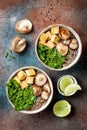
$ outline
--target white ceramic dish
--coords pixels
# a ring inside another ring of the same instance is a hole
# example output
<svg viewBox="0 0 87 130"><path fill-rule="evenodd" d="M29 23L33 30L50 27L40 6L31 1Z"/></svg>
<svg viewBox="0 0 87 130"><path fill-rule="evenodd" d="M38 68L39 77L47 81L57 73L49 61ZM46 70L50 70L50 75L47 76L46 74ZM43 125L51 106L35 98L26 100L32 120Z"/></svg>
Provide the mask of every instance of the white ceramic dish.
<svg viewBox="0 0 87 130"><path fill-rule="evenodd" d="M76 78L71 75L65 75L63 76L62 77L58 79L57 85L57 89L60 94L64 96L65 96L64 93L60 90L59 86L60 82L63 77L68 76L72 78L74 83L77 84L77 80L75 79ZM71 96L77 92L75 92L70 95L68 96Z"/></svg>
<svg viewBox="0 0 87 130"><path fill-rule="evenodd" d="M40 112L47 108L47 107L50 103L53 97L53 86L52 82L50 78L47 74L45 74L47 73L42 70L36 67L32 66L28 66L20 68L13 72L11 76L9 77L8 81L9 83L9 80L13 78L17 73L18 71L32 68L43 73L47 78L50 84L50 86L51 92L49 97L46 103L39 108L40 109L34 110L25 110L19 111L26 114L35 114ZM8 89L6 86L6 93L8 100L12 106L14 109L14 107L13 103L9 100L8 93Z"/></svg>
<svg viewBox="0 0 87 130"><path fill-rule="evenodd" d="M75 65L78 61L81 55L82 51L82 43L79 36L76 32L75 30L68 26L61 24L53 24L55 25L51 25L47 27L43 30L41 31L36 40L35 47L35 49L36 55L39 61L47 68L51 70L60 71L66 70L70 68ZM43 63L39 57L37 50L37 47L39 39L41 34L44 33L49 30L52 26L57 26L62 27L69 30L75 37L77 40L79 45L78 49L78 53L75 59L75 60L72 61L69 65L64 67L60 69L57 69L50 67Z"/></svg>

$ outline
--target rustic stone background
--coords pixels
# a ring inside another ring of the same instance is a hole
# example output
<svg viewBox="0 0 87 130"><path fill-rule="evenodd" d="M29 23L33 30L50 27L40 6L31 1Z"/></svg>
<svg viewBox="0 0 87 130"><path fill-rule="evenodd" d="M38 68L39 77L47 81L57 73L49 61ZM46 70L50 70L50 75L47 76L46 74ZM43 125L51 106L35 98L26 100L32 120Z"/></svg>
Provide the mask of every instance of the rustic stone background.
<svg viewBox="0 0 87 130"><path fill-rule="evenodd" d="M33 0L0 0L0 130L87 130L87 0ZM33 65L41 68L48 73L51 78L53 82L54 88L54 96L52 101L48 108L42 112L38 114L34 115L28 115L17 112L12 108L8 101L6 97L5 86L7 80L13 71L23 66L27 66L28 65ZM35 54L34 45L36 38L41 30L45 28L47 26L51 24L55 24L56 23L62 23L66 25L68 25L75 29L78 34L80 35L82 42L83 50L82 55L79 61L75 66L68 70L63 72L57 72L51 71L45 68L37 59ZM71 97L67 97L67 98L62 96L58 93L56 88L57 86L57 82L58 78L65 74L70 74L76 77L78 81L78 83L82 86L83 90L75 95ZM11 40L17 35L22 36L27 39L28 44L27 48L25 52L21 54L13 54L17 57L16 58L15 60L5 59L4 56L5 52L11 47ZM67 99L72 105L72 113L66 118L59 118L53 115L52 109L55 102L61 99ZM27 18L31 20L33 24L33 30L30 34L24 35L20 34L15 31L15 24L18 20L23 19L24 19Z"/></svg>

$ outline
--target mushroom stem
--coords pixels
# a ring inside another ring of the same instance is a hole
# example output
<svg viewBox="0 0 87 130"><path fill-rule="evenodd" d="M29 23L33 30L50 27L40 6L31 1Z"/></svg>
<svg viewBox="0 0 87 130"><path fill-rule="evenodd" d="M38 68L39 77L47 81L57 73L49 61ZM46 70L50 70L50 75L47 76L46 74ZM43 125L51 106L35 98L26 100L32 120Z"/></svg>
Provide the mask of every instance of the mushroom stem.
<svg viewBox="0 0 87 130"><path fill-rule="evenodd" d="M18 45L23 45L25 41L26 42L27 41L23 38L24 39L21 39L18 43Z"/></svg>

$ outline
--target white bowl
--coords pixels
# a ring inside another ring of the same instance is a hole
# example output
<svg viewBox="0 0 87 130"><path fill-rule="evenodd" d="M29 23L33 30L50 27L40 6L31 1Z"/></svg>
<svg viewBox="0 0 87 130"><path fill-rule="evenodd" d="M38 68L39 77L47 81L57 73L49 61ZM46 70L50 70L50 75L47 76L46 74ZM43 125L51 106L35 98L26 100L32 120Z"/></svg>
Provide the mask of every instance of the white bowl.
<svg viewBox="0 0 87 130"><path fill-rule="evenodd" d="M75 65L78 61L81 55L82 51L82 44L81 40L79 36L76 32L75 30L70 27L63 24L53 24L55 25L51 25L42 30L38 36L36 40L35 47L35 49L36 55L39 61L47 68L51 70L61 71L66 70L70 68ZM75 59L76 60L74 60L67 66L60 68L62 69L57 69L50 67L43 63L39 57L37 50L37 47L39 39L41 34L44 33L49 30L52 26L57 26L62 27L67 29L74 35L77 40L79 45L78 49L78 53Z"/></svg>
<svg viewBox="0 0 87 130"><path fill-rule="evenodd" d="M77 81L74 76L70 75L66 75L62 76L62 77L58 79L57 85L57 89L60 94L64 96L65 96L63 92L60 90L59 86L60 82L63 77L67 76L71 77L74 83L77 84ZM69 95L67 96L71 96L77 92L74 92Z"/></svg>
<svg viewBox="0 0 87 130"><path fill-rule="evenodd" d="M45 72L39 68L32 66L27 66L25 67L20 68L13 72L11 76L9 77L8 81L9 83L9 80L13 78L17 73L18 71L32 68L41 72L46 76L50 84L50 86L51 92L49 97L46 103L39 108L40 109L34 110L26 110L18 111L26 114L35 114L40 112L47 108L47 107L50 103L53 97L53 86L52 82L50 78L46 73L47 72ZM15 108L13 104L9 99L8 94L8 87L6 87L6 93L8 100L9 101L13 108Z"/></svg>

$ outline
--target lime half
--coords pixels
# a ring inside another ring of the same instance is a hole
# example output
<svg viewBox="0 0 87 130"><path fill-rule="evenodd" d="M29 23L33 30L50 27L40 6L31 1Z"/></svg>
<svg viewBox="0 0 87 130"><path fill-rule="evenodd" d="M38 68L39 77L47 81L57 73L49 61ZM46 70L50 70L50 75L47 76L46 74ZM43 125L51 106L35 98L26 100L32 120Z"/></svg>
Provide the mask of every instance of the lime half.
<svg viewBox="0 0 87 130"><path fill-rule="evenodd" d="M60 79L59 86L61 91L64 92L65 88L70 84L74 83L73 79L69 76L64 76L64 77Z"/></svg>
<svg viewBox="0 0 87 130"><path fill-rule="evenodd" d="M69 96L74 94L75 93L79 90L81 90L81 88L78 84L72 83L74 84L70 84L65 88L64 93L65 96Z"/></svg>
<svg viewBox="0 0 87 130"><path fill-rule="evenodd" d="M56 116L61 117L65 117L70 114L71 110L71 106L68 101L64 100L59 100L61 101L56 102L53 107L53 112Z"/></svg>

